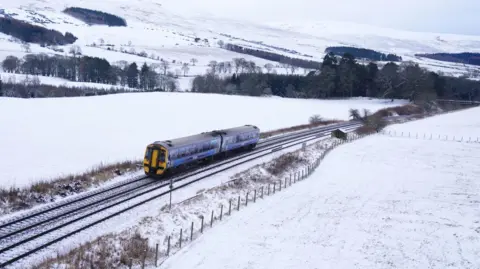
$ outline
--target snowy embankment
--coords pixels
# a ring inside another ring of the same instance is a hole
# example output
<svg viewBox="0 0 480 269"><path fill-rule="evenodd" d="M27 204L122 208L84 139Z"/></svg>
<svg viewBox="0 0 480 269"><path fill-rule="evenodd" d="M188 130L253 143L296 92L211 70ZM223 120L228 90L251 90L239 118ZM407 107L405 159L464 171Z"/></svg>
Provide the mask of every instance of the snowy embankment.
<svg viewBox="0 0 480 269"><path fill-rule="evenodd" d="M59 263L71 264L72 260L77 260L80 266L93 263L100 266L108 264L110 268L126 268L129 259L133 259L134 267L139 264L144 255L147 240L149 245L146 264L152 264L155 243L159 244L159 259L164 261L167 248L167 236L171 235L171 254L179 249L173 246L178 243L178 236L181 229L186 244L189 240L192 222L194 226L194 239L200 235L200 216L205 216L205 230L210 223L210 214L214 211L215 223L219 220L220 204L224 204L223 211L224 216L229 210L229 199L233 199L231 211L236 211L238 197L243 211L247 196L252 204L255 189L258 200L262 195L260 191L261 186L266 197L274 193L273 188L278 192L280 188L279 181L284 185L286 177L293 173L303 171L307 165L312 165L331 145L340 140L329 138L328 131L326 136L307 143L306 150L302 150L302 145L298 145L278 151L201 180L193 184L175 191L172 198L172 210L168 210L168 194L155 200L155 207L150 203L142 205L126 213L99 224L93 229L81 232L22 261L23 264L35 264L37 268L51 268L52 264ZM52 257L51 264L45 263L40 266L36 264L47 257ZM60 248L59 257L55 258L52 251ZM112 253L107 258L100 256L105 252ZM173 186L177 187L185 182L176 182ZM292 177L292 185L296 179L298 177ZM77 245L86 243L81 248ZM85 252L92 253L85 257Z"/></svg>
<svg viewBox="0 0 480 269"><path fill-rule="evenodd" d="M480 216L478 210L480 195L476 190L480 189L478 161L480 157L480 144L475 143L397 138L379 134L340 147L332 151L310 178L293 186L270 198L244 209L207 232L164 263L163 268L266 268L427 268L479 268ZM452 125L462 125L462 135L480 135L479 120L474 116L480 112L480 107L459 112L389 127L397 130L421 131L433 126L441 133L448 133ZM468 123L462 119L469 119ZM460 135L460 128L456 134Z"/></svg>
<svg viewBox="0 0 480 269"><path fill-rule="evenodd" d="M406 101L389 102L384 100L353 99L349 100L309 100L278 98L263 98L187 93L133 93L83 98L26 99L0 98L0 149L0 161L2 165L0 172L0 185L5 188L12 186L21 187L30 185L35 180L46 179L72 173L80 173L100 163L109 163L142 159L146 145L154 141L184 136L211 130L251 124L257 125L261 132L306 123L311 115L320 114L323 118L347 120L349 108L370 109L372 112L385 107L401 105Z"/></svg>

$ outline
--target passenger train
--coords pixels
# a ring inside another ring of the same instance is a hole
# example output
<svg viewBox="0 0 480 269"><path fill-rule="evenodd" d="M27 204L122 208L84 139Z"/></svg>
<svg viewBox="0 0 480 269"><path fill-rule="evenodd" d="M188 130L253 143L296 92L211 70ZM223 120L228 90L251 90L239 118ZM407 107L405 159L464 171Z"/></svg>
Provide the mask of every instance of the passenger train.
<svg viewBox="0 0 480 269"><path fill-rule="evenodd" d="M208 132L170 140L158 141L149 144L146 148L144 159L144 171L146 175L153 177L161 177L170 172L201 162L225 157L231 152L241 150L251 150L255 148L260 138L260 131L258 127L251 125L246 125L238 127L222 130Z"/></svg>

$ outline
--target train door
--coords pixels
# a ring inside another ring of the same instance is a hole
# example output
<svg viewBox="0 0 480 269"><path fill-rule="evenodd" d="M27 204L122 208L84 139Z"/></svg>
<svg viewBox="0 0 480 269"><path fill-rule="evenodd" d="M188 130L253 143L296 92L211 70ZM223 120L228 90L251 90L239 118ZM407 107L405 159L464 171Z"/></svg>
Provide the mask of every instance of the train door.
<svg viewBox="0 0 480 269"><path fill-rule="evenodd" d="M163 148L158 148L148 147L146 151L144 162L144 170L146 174L153 175L162 175L166 167L166 152Z"/></svg>

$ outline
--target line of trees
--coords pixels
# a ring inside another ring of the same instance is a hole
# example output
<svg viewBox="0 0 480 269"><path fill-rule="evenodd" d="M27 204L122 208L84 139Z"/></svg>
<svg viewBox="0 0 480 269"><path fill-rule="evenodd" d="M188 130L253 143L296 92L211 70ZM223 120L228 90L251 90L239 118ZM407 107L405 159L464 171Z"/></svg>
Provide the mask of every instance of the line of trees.
<svg viewBox="0 0 480 269"><path fill-rule="evenodd" d="M361 58L366 59L372 61L380 61L401 62L403 58L394 54L386 54L369 49L359 48L344 46L334 46L332 47L328 47L325 49L325 53L333 53L334 55L341 56L347 53L351 54L356 58Z"/></svg>
<svg viewBox="0 0 480 269"><path fill-rule="evenodd" d="M59 86L40 84L40 79L36 76L29 76L18 82L13 75L5 81L0 80L0 96L23 98L33 98L56 97L67 97L90 96L114 94L129 92L128 90L115 88L106 89L90 87L75 87Z"/></svg>
<svg viewBox="0 0 480 269"><path fill-rule="evenodd" d="M261 50L247 48L237 45L227 43L222 45L222 47L227 50L235 52L249 55L268 60L278 62L282 64L285 64L297 67L305 68L310 69L318 69L321 67L321 63L316 61L306 60L301 59L297 58L294 58L279 54L265 51Z"/></svg>
<svg viewBox="0 0 480 269"><path fill-rule="evenodd" d="M415 56L419 57L423 57L436 60L448 62L452 62L466 64L476 65L480 65L480 53L473 53L465 52L463 53L444 53L422 54L415 54Z"/></svg>
<svg viewBox="0 0 480 269"><path fill-rule="evenodd" d="M100 11L96 10L89 9L77 7L68 7L63 12L72 16L88 24L101 24L111 26L127 26L125 19L115 15Z"/></svg>
<svg viewBox="0 0 480 269"><path fill-rule="evenodd" d="M78 39L72 34L66 31L65 35L55 30L49 29L39 26L30 24L26 22L22 21L9 17L0 17L0 32L14 37L24 42L31 43L35 43L39 44L43 46L50 45L65 45L74 43Z"/></svg>
<svg viewBox="0 0 480 269"><path fill-rule="evenodd" d="M168 72L169 66L168 62L163 62L159 65L153 64L148 66L145 62L140 68L135 62L129 63L125 61L120 61L117 65L113 65L103 58L84 56L79 56L77 51L73 50L73 57L55 55L51 56L46 54L28 54L21 58L14 56L7 56L2 62L2 66L3 70L10 73L25 74L36 76L58 77L77 82L89 82L124 86L145 91L177 91L178 85L171 72ZM160 73L155 70L160 68Z"/></svg>
<svg viewBox="0 0 480 269"><path fill-rule="evenodd" d="M234 94L258 96L263 95L275 95L284 97L303 98L341 98L362 96L366 97L397 98L408 99L420 103L428 102L437 98L459 99L466 100L480 100L480 82L470 80L465 77L458 78L445 76L426 70L413 63L405 62L399 65L393 62L389 62L381 68L376 64L372 62L367 65L359 64L353 55L347 53L341 57L337 57L331 54L326 55L322 64L321 69L317 72L312 72L306 76L294 75L281 75L258 72L247 72L222 78L215 73L211 71L205 75L195 77L192 86L192 91L197 92Z"/></svg>

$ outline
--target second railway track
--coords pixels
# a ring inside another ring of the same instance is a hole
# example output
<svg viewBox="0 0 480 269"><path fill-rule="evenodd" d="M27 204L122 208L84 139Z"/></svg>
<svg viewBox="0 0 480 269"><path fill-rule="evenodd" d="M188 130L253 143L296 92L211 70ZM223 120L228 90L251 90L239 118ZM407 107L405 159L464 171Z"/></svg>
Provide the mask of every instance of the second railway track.
<svg viewBox="0 0 480 269"><path fill-rule="evenodd" d="M72 200L7 221L0 225L0 267L13 264L17 261L81 231L98 224L104 221L169 193L168 182L157 181L146 178L140 177L123 184L117 184L112 187L85 195ZM187 173L175 176L173 181L183 183L170 191L179 189L221 172L270 154L276 149L292 147L308 141L319 139L330 131L337 128L354 128L359 125L355 121L341 124L336 124L273 138L261 142L254 151L242 154Z"/></svg>

